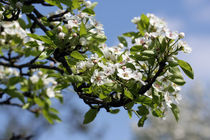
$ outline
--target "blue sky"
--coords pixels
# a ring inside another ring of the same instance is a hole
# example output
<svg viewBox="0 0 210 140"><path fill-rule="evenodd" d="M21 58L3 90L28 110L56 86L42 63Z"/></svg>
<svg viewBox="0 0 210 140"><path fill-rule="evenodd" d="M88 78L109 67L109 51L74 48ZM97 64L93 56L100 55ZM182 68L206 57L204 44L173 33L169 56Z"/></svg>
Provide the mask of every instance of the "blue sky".
<svg viewBox="0 0 210 140"><path fill-rule="evenodd" d="M192 48L192 54L181 54L180 57L188 61L192 66L194 70L195 76L195 80L187 80L188 82L184 88L184 89L194 85L195 81L199 81L207 88L210 77L210 65L209 61L210 55L210 15L209 17L210 9L210 0L177 0L175 1L167 0L106 0L97 1L98 4L95 10L96 12L96 19L101 22L104 26L105 32L108 38L107 43L110 46L118 44L117 37L125 32L135 30L135 25L130 22L133 17L139 16L143 13L152 13L162 18L167 22L169 27L174 30L185 32L186 40ZM98 114L96 119L92 124L97 126L94 128L103 128L105 133L104 140L112 140L116 139L121 140L130 140L132 137L131 123L135 123L136 119L129 119L127 114L123 111L116 115L112 115L103 111ZM44 140L48 139L55 140L61 139L63 140L67 140L70 138L65 133L62 123L66 122L62 122L55 126L53 133L50 131L43 135L40 140ZM75 135L73 139L82 140L86 140L86 137L81 135ZM76 102L81 102L81 107L83 110L88 107L82 103L82 100L76 99L75 103Z"/></svg>
<svg viewBox="0 0 210 140"><path fill-rule="evenodd" d="M188 82L184 88L184 89L189 88L197 81L201 82L204 86L208 86L209 79L210 63L208 62L210 57L210 16L209 17L210 9L210 0L178 0L174 1L166 0L105 0L97 2L100 4L98 4L95 10L96 12L96 19L101 22L104 26L105 32L108 38L107 43L110 46L118 44L117 36L118 36L125 32L135 30L135 25L130 22L133 17L139 16L143 13L152 13L162 18L167 22L170 29L185 32L186 38L185 40L189 43L193 50L191 54L180 54L180 58L187 60L192 66L194 70L195 75L195 79L194 81L186 79ZM136 122L136 118L132 119L129 119L127 114L123 111L116 115L112 115L107 113L104 111L99 113L94 123L96 125L96 129L99 127L106 128L104 129L105 135L104 140L112 140L116 139L123 140L128 140L132 138L131 124ZM76 136L76 139L86 140L85 136ZM69 139L64 136L64 140ZM58 131L55 135L59 136ZM54 137L55 138L50 140L55 140L58 138Z"/></svg>

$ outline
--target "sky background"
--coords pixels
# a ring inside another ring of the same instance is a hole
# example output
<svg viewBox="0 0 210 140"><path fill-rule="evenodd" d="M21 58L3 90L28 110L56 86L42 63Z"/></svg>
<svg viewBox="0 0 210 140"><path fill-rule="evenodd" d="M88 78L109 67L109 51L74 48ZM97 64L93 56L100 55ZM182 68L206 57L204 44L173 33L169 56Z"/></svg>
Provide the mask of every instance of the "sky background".
<svg viewBox="0 0 210 140"><path fill-rule="evenodd" d="M97 0L98 4L95 9L96 15L96 19L104 25L105 33L108 39L106 43L110 46L117 45L118 43L117 37L123 33L130 31L135 31L135 25L131 23L131 19L136 16L139 16L143 13L152 13L159 17L164 19L167 22L170 29L181 32L184 32L186 36L185 40L186 40L193 50L191 54L180 54L180 57L190 63L194 70L195 78L193 81L186 78L187 84L182 88L185 90L193 86L196 82L200 82L204 87L208 87L210 80L210 61L209 63L210 53L210 0L178 0L174 1L170 0L100 0L102 1ZM129 140L133 137L131 125L137 120L134 116L134 119L129 119L127 113L121 109L120 113L116 115L109 114L104 111L100 112L97 117L93 123L93 129L102 129L105 134L102 140ZM70 140L69 136L63 125L64 121L54 127L54 131L50 131L45 133L39 140L47 140L45 139L56 140L60 139L63 140ZM87 110L88 108L79 98L75 98L73 102L77 103L79 102L81 110ZM82 140L86 140L87 137L84 135L74 135L70 139Z"/></svg>

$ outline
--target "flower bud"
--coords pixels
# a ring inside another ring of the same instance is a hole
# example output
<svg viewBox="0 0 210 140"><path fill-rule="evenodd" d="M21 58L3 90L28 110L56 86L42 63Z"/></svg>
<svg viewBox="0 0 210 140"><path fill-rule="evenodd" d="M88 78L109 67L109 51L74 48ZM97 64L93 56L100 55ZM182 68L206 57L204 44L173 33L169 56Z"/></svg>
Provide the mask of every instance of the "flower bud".
<svg viewBox="0 0 210 140"><path fill-rule="evenodd" d="M73 33L73 37L77 37L77 33Z"/></svg>
<svg viewBox="0 0 210 140"><path fill-rule="evenodd" d="M88 9L91 5L92 4L91 1L86 1L85 4Z"/></svg>
<svg viewBox="0 0 210 140"><path fill-rule="evenodd" d="M73 29L71 28L73 27L69 24L66 24L65 27L69 30Z"/></svg>
<svg viewBox="0 0 210 140"><path fill-rule="evenodd" d="M41 72L40 70L38 73L39 76L42 76L43 74L42 70Z"/></svg>
<svg viewBox="0 0 210 140"><path fill-rule="evenodd" d="M50 62L50 66L53 67L54 66L54 62Z"/></svg>
<svg viewBox="0 0 210 140"><path fill-rule="evenodd" d="M182 32L180 33L179 34L179 38L183 39L185 36L186 35Z"/></svg>
<svg viewBox="0 0 210 140"><path fill-rule="evenodd" d="M60 33L61 32L63 28L61 27L63 26L58 26L57 29Z"/></svg>
<svg viewBox="0 0 210 140"><path fill-rule="evenodd" d="M58 38L60 39L64 39L65 35L65 33L61 32L58 34Z"/></svg>

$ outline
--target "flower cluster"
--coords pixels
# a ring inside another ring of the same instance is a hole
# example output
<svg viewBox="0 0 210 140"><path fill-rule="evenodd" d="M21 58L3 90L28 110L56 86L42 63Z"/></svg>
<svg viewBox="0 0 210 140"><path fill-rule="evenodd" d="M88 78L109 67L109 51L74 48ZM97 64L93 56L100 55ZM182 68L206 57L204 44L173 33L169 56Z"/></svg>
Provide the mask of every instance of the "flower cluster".
<svg viewBox="0 0 210 140"><path fill-rule="evenodd" d="M39 82L43 83L43 88L44 86L43 90L47 90L45 91L47 96L50 98L52 98L56 96L56 94L58 94L61 92L59 91L55 91L55 87L57 86L57 83L55 79L51 77L47 77L49 76L47 74L43 74L43 72L39 71L38 72L34 72L34 73L30 78L31 82L35 85Z"/></svg>
<svg viewBox="0 0 210 140"><path fill-rule="evenodd" d="M167 26L166 22L163 20L157 17L153 14L148 13L147 16L149 20L149 25L148 30L143 37L137 38L135 40L135 45L142 45L147 48L150 44L151 45L152 40L156 39L157 38L161 39L165 38L173 40L173 41L170 42L170 47L173 47L172 51L179 49L186 53L190 53L192 51L191 49L185 41L179 40L184 38L185 34L182 32L179 33L175 31L171 31ZM140 17L136 17L130 21L134 22L133 23L138 25L141 19Z"/></svg>
<svg viewBox="0 0 210 140"><path fill-rule="evenodd" d="M159 68L159 62L164 60L169 65L175 64L171 68L165 69L164 73L155 80L151 87L148 91L144 93L144 96L148 97L153 100L157 100L158 109L162 112L162 117L164 116L164 112L169 108L172 108L172 104L177 104L181 99L181 95L179 94L180 88L184 83L181 73L177 67L178 60L176 57L178 51L182 51L186 53L191 53L191 48L187 44L187 43L181 40L185 36L183 32L179 33L168 29L166 23L161 19L152 14L147 14L147 16L140 17L136 17L131 21L136 24L138 29L140 30L140 33L131 32L133 33L124 33L125 36L131 37L133 46L129 47L126 47L127 43L120 40L119 45L113 47L109 47L105 44L100 44L99 47L101 53L94 53L87 58L83 61L78 62L76 66L76 73L82 75L88 76L90 81L86 81L92 84L93 87L102 87L108 85L113 87L112 91L116 90L116 85L121 88L116 91L122 94L125 88L133 90L139 89L143 86L149 84L150 79L155 76ZM139 85L133 89L127 86L131 83ZM145 27L140 27L145 23ZM133 97L128 95L128 99Z"/></svg>

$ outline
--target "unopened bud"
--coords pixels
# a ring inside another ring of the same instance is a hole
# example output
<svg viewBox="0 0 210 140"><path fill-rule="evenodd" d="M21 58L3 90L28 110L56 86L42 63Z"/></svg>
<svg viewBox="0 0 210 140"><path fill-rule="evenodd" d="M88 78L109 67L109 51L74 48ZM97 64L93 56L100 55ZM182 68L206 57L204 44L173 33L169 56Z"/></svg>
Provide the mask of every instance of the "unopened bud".
<svg viewBox="0 0 210 140"><path fill-rule="evenodd" d="M91 6L92 2L91 4L91 1L86 1L85 4L87 8Z"/></svg>
<svg viewBox="0 0 210 140"><path fill-rule="evenodd" d="M41 72L40 70L38 73L39 76L42 76L43 74L42 70Z"/></svg>
<svg viewBox="0 0 210 140"><path fill-rule="evenodd" d="M65 35L65 33L61 32L58 34L58 38L60 39L64 39Z"/></svg>
<svg viewBox="0 0 210 140"><path fill-rule="evenodd" d="M181 39L185 37L185 35L182 31L179 35L179 39L180 37Z"/></svg>
<svg viewBox="0 0 210 140"><path fill-rule="evenodd" d="M61 32L63 28L61 27L63 26L58 26L57 29L60 33Z"/></svg>
<svg viewBox="0 0 210 140"><path fill-rule="evenodd" d="M54 66L54 62L50 62L50 66L53 67Z"/></svg>
<svg viewBox="0 0 210 140"><path fill-rule="evenodd" d="M77 33L73 33L73 37L77 37Z"/></svg>

